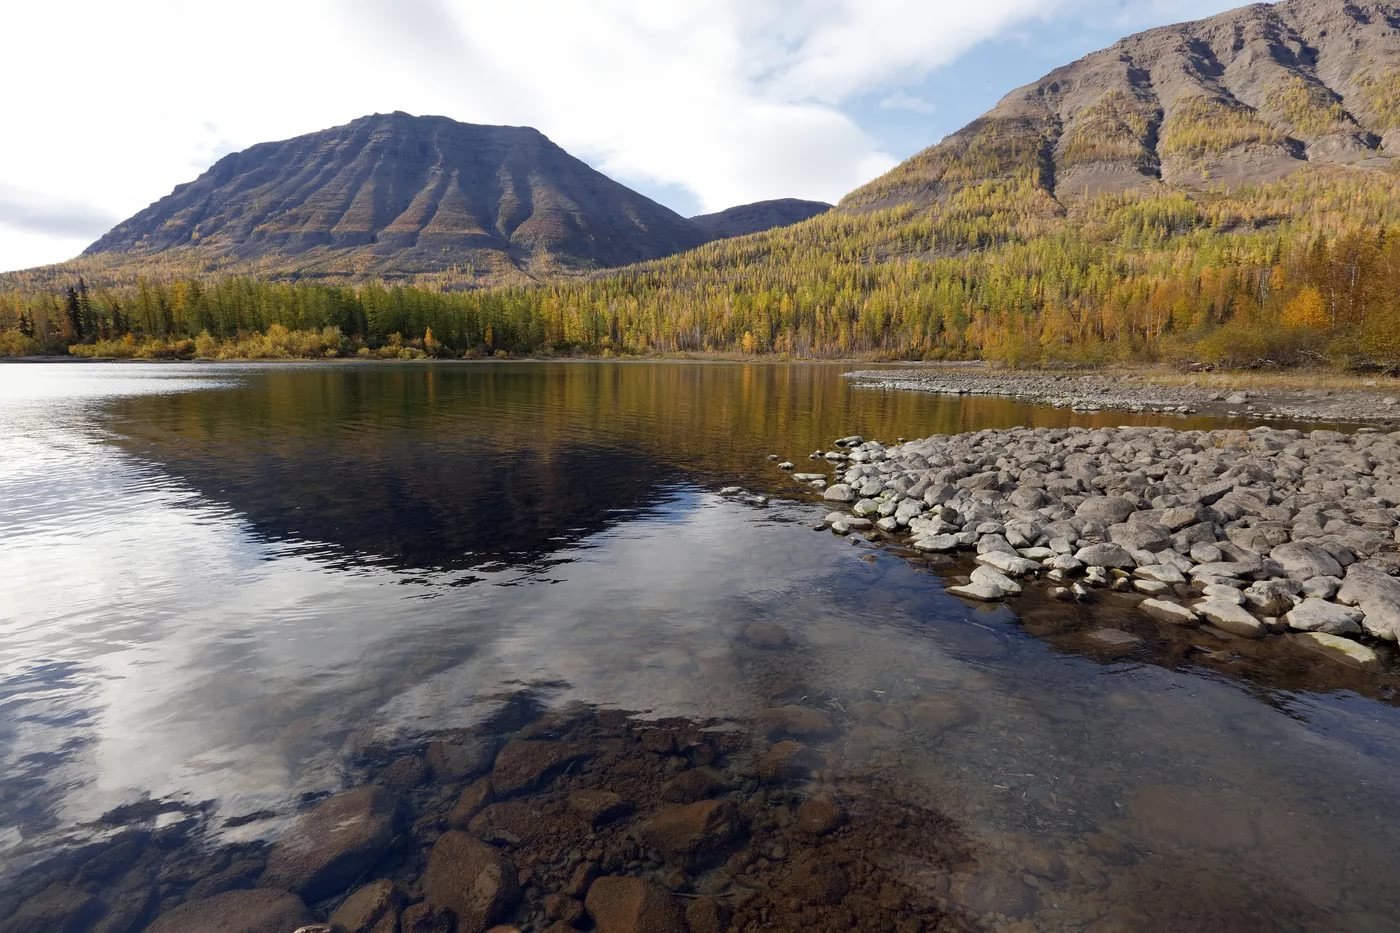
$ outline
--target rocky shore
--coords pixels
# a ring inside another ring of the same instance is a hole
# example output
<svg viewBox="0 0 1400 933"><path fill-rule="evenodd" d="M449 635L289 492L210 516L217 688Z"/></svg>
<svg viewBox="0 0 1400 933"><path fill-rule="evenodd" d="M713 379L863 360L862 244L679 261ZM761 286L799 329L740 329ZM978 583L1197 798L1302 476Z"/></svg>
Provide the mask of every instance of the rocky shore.
<svg viewBox="0 0 1400 933"><path fill-rule="evenodd" d="M1033 371L994 370L969 366L940 366L919 369L857 371L846 374L856 385L954 395L999 396L1083 412L1113 410L1251 418L1255 420L1284 420L1352 424L1371 423L1400 424L1400 386L1389 379L1358 389L1249 389L1225 390L1197 384L1169 385L1153 382L1149 377L1099 373L1080 374Z"/></svg>
<svg viewBox="0 0 1400 933"><path fill-rule="evenodd" d="M841 931L858 928L903 931L972 929L950 906L950 883L924 884L901 870L911 865L945 878L969 856L947 819L836 765L849 753L869 754L858 723L817 705L789 703L762 710L753 724L642 719L628 713L575 706L540 715L527 702L486 726L443 734L416 748L378 752L366 769L369 782L312 803L275 842L202 847L184 824L154 831L130 828L34 867L0 896L2 930L24 933L59 930L256 933L458 933L594 930L604 933L714 933L734 929ZM773 623L753 623L748 637L755 652L783 651L791 639ZM945 729L958 720L958 706L945 704L927 713L928 728ZM903 715L875 702L856 712L867 721Z"/></svg>
<svg viewBox="0 0 1400 933"><path fill-rule="evenodd" d="M1016 596L1033 581L1046 585L1057 600L1092 601L1101 589L1134 595L1141 614L1167 626L1198 627L1221 640L1283 637L1322 659L1376 673L1388 667L1400 622L1400 433L1278 430L1262 426L1251 431L1179 431L1163 428L989 430L953 436L940 435L889 447L854 436L837 441L833 450L810 455L836 465L839 483L815 473L795 475L844 508L827 516L825 525L838 534L862 532L895 536L922 553L975 554L976 570L951 592L969 600L989 602ZM1099 639L1132 638L1105 628Z"/></svg>

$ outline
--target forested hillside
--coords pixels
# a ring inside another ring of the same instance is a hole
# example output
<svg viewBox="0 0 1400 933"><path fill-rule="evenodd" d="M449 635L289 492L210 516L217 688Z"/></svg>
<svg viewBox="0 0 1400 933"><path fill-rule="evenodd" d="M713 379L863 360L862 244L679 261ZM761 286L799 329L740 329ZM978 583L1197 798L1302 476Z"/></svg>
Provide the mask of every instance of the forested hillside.
<svg viewBox="0 0 1400 933"><path fill-rule="evenodd" d="M1391 366L1400 362L1400 177L1390 153L1400 140L1400 8L1336 0L1289 0L1138 35L1013 92L989 115L853 193L834 210L793 226L710 243L685 253L583 279L448 294L430 277L409 288L372 283L337 286L181 277L175 266L137 278L93 258L66 270L62 289L40 272L12 277L0 308L0 343L14 353L78 342L77 352L280 355L362 352L371 354L739 352L803 356L981 357L1013 363L1130 360ZM104 284L79 290L78 274ZM292 332L260 343L273 326Z"/></svg>

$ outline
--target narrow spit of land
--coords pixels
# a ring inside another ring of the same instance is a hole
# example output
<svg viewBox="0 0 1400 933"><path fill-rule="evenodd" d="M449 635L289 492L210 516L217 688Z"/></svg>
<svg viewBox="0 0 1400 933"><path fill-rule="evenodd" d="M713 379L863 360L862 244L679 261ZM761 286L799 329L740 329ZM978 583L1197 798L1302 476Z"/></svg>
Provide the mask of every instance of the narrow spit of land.
<svg viewBox="0 0 1400 933"><path fill-rule="evenodd" d="M913 550L934 553L975 552L978 566L952 593L976 601L995 601L1020 594L1030 580L1044 579L1057 599L1086 601L1100 588L1138 595L1142 613L1166 626L1199 627L1220 643L1278 635L1330 662L1374 672L1387 669L1400 628L1400 435L1366 427L1357 432L1279 430L1266 426L1247 431L1179 431L1168 428L986 430L968 434L935 436L890 447L852 436L811 457L834 462L841 473L832 484L821 473L796 474L823 491L824 498L851 510L830 513L825 522L836 534L871 531L908 538ZM1106 629L1101 639L1131 641L1129 634Z"/></svg>
<svg viewBox="0 0 1400 933"><path fill-rule="evenodd" d="M1014 371L961 364L901 369L860 370L847 374L856 386L908 390L943 394L1000 396L1084 411L1113 410L1211 415L1262 420L1345 423L1400 423L1400 383L1388 378L1365 379L1327 375L1212 373L1184 374L1150 371L1145 373Z"/></svg>

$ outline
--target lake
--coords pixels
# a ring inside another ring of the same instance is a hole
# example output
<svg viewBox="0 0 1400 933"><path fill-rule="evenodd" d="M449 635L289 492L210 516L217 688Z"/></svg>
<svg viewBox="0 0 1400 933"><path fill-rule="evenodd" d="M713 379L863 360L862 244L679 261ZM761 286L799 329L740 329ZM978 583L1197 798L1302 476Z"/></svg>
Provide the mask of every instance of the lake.
<svg viewBox="0 0 1400 933"><path fill-rule="evenodd" d="M887 825L895 858L852 869L846 903L810 901L832 927L878 910L920 921L914 897L972 925L1053 929L1400 929L1400 901L1392 871L1400 855L1400 718L1391 681L1309 668L1295 659L1210 659L1121 609L1023 603L976 608L944 592L958 565L812 530L829 509L767 459L771 453L817 472L807 455L852 432L882 440L1016 425L1219 424L1203 418L1074 413L991 398L943 397L850 387L839 365L648 362L484 362L435 364L9 364L0 371L0 882L28 897L36 864L118 833L183 825L182 847L261 853L308 802L366 779L437 735L486 730L504 736L558 710L625 711L629 722L693 722L753 740L759 711L788 704L822 709L833 725L812 782L846 801L845 846L881 847L869 828ZM742 795L754 838L811 789L760 790L739 746L722 745L715 765ZM89 896L146 884L137 919L186 896L197 879L155 881L82 873ZM800 896L759 908L717 886L738 913L799 930ZM1133 651L1104 651L1082 635L1106 618L1144 638ZM804 850L785 835L743 870L781 874ZM425 783L410 793L414 808L432 808L461 789ZM775 647L746 634L756 621L786 633ZM422 854L404 854L394 869L411 878ZM713 874L676 879L706 895Z"/></svg>

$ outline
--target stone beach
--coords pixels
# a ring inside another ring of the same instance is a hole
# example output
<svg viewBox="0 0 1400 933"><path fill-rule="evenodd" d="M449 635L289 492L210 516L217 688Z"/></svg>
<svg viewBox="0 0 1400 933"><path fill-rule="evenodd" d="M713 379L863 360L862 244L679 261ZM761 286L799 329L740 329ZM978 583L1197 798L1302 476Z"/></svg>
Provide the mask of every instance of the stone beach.
<svg viewBox="0 0 1400 933"><path fill-rule="evenodd" d="M964 396L995 396L1086 412L1108 410L1280 420L1350 424L1400 424L1400 386L1392 379L1376 379L1346 389L1277 387L1219 388L1196 383L1173 385L1154 382L1150 376L1108 373L1061 373L1044 371L999 370L963 364L942 364L904 370L893 369L847 372L846 377L856 386Z"/></svg>
<svg viewBox="0 0 1400 933"><path fill-rule="evenodd" d="M1091 602L1100 589L1139 595L1141 613L1165 625L1198 626L1228 638L1286 637L1324 658L1372 672L1386 668L1387 649L1400 633L1400 433L1276 430L1177 431L1167 428L1126 427L1110 429L1013 429L935 436L889 447L852 436L810 456L836 466L836 482L803 474L828 502L843 507L823 523L838 535L861 531L906 537L912 549L926 553L975 555L976 570L950 593L988 603L1017 595L1032 580L1044 583L1056 599Z"/></svg>

